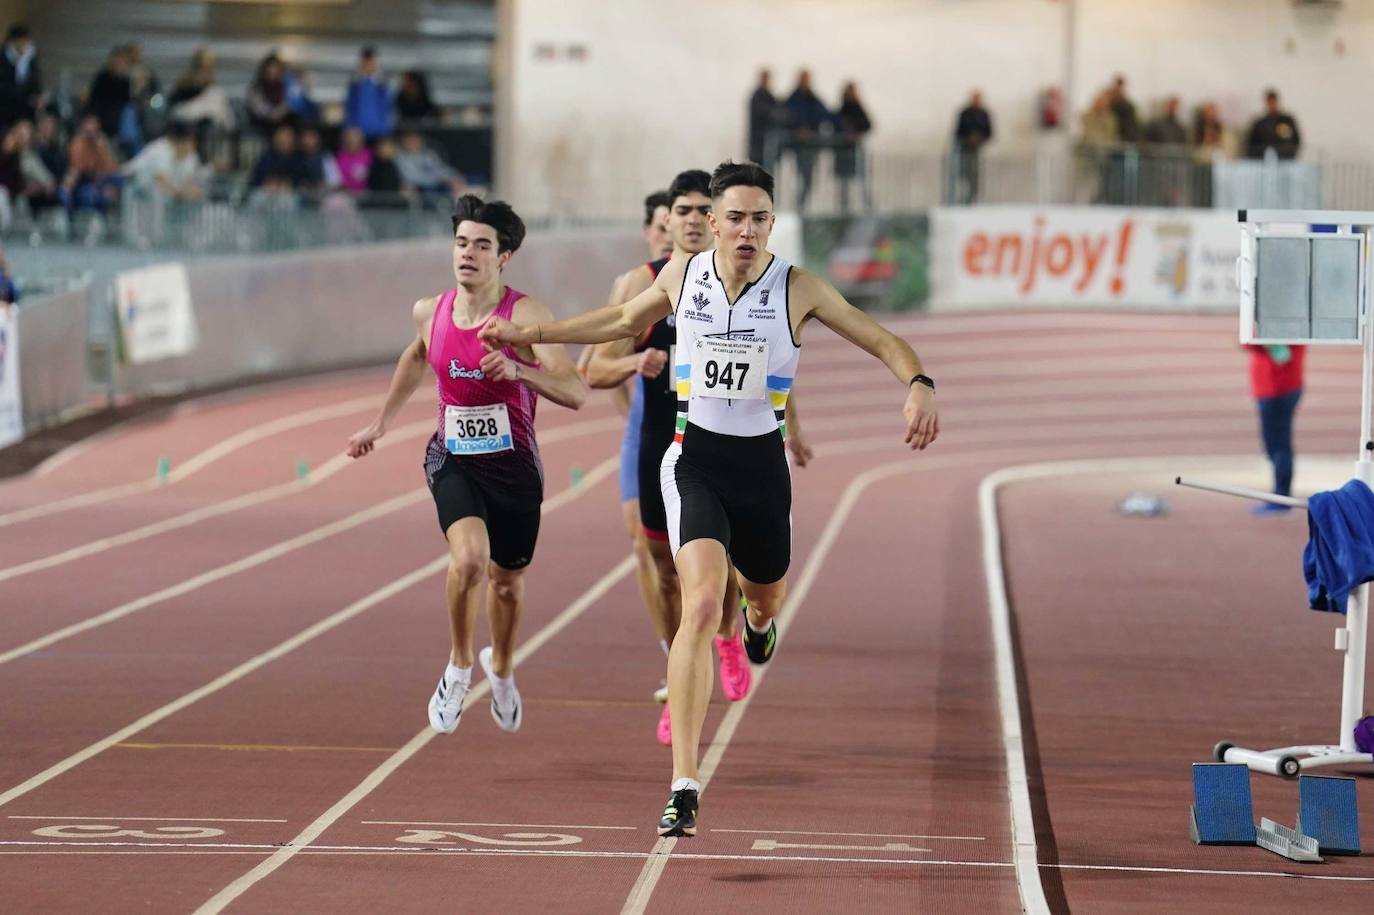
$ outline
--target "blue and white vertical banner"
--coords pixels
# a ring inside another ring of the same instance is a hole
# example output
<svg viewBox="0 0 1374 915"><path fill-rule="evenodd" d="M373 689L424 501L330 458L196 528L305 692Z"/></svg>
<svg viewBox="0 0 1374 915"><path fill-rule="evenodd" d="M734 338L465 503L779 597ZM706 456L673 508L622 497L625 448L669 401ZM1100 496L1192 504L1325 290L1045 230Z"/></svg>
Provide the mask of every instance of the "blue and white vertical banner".
<svg viewBox="0 0 1374 915"><path fill-rule="evenodd" d="M19 331L18 310L16 306L0 303L0 448L14 444L24 438L24 430L19 368Z"/></svg>

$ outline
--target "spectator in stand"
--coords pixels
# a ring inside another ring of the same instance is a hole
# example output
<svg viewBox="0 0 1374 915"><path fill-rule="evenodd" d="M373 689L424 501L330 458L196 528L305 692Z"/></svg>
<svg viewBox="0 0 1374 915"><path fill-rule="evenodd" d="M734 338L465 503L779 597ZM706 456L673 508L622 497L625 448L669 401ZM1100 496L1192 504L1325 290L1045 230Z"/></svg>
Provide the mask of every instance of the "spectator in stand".
<svg viewBox="0 0 1374 915"><path fill-rule="evenodd" d="M823 129L834 126L834 117L828 109L811 88L811 74L804 69L799 72L797 85L787 100L786 105L791 133L791 145L800 180L798 200L798 209L804 211L811 187L817 152L817 142Z"/></svg>
<svg viewBox="0 0 1374 915"><path fill-rule="evenodd" d="M286 100L290 115L296 121L298 126L318 124L321 120L321 113L318 103L312 98L312 83L308 70L288 68L286 74Z"/></svg>
<svg viewBox="0 0 1374 915"><path fill-rule="evenodd" d="M459 196L463 191L465 184L461 176L438 156L433 149L426 145L424 138L418 131L408 130L401 134L401 148L394 158L402 181L419 193L423 204L428 208L434 205L437 201Z"/></svg>
<svg viewBox="0 0 1374 915"><path fill-rule="evenodd" d="M305 177L303 189L314 192L325 192L339 188L342 179L339 168L333 155L324 149L318 129L308 126L301 130L299 140L299 149L303 161Z"/></svg>
<svg viewBox="0 0 1374 915"><path fill-rule="evenodd" d="M2 249L0 249L0 304L14 305L20 301L20 289L13 277L13 273Z"/></svg>
<svg viewBox="0 0 1374 915"><path fill-rule="evenodd" d="M59 180L66 174L67 168L66 154L60 131L60 122L56 116L47 112L39 113L35 126L33 148L49 172Z"/></svg>
<svg viewBox="0 0 1374 915"><path fill-rule="evenodd" d="M402 75L395 102L396 113L402 125L437 122L442 112L432 99L427 77L421 70L407 70Z"/></svg>
<svg viewBox="0 0 1374 915"><path fill-rule="evenodd" d="M1154 145L1185 146L1188 140L1187 131L1178 118L1179 100L1177 96L1169 96L1166 100L1159 116L1146 124L1144 137L1147 143Z"/></svg>
<svg viewBox="0 0 1374 915"><path fill-rule="evenodd" d="M1281 110L1277 90L1270 89L1265 92L1265 113L1254 121L1250 129L1247 141L1247 157L1261 160L1271 148L1280 160L1291 160L1296 158L1300 149L1301 139L1296 120L1293 116Z"/></svg>
<svg viewBox="0 0 1374 915"><path fill-rule="evenodd" d="M211 126L226 130L233 130L236 120L226 94L222 88L216 84L215 57L207 47L199 47L193 53L188 70L179 77L168 100L171 118L194 125L202 131Z"/></svg>
<svg viewBox="0 0 1374 915"><path fill-rule="evenodd" d="M1081 116L1082 131L1080 156L1078 161L1079 175L1082 182L1080 188L1086 187L1086 193L1075 193L1076 198L1080 199L1084 196L1093 203L1101 203L1107 199L1111 190L1113 168L1111 159L1114 148L1119 141L1118 124L1112 110L1112 95L1109 89L1100 92L1094 99L1091 108Z"/></svg>
<svg viewBox="0 0 1374 915"><path fill-rule="evenodd" d="M25 25L18 24L10 27L0 53L0 129L5 129L17 120L33 119L44 99L41 75L36 48Z"/></svg>
<svg viewBox="0 0 1374 915"><path fill-rule="evenodd" d="M373 157L368 170L367 179L367 192L374 197L368 202L372 205L383 207L407 207L410 189L403 180L396 161L396 144L391 138L381 138L376 144Z"/></svg>
<svg viewBox="0 0 1374 915"><path fill-rule="evenodd" d="M1209 163L1234 159L1238 154L1237 138L1234 133L1221 122L1216 104L1209 101L1199 109L1194 128L1194 159L1200 163Z"/></svg>
<svg viewBox="0 0 1374 915"><path fill-rule="evenodd" d="M367 46L361 50L357 71L348 87L345 105L344 125L359 129L369 143L390 134L392 129L393 109L391 94L380 74L380 62L375 47Z"/></svg>
<svg viewBox="0 0 1374 915"><path fill-rule="evenodd" d="M254 167L250 180L250 187L259 187L268 182L269 178L285 179L294 188L307 184L310 178L305 161L298 151L295 129L289 124L282 124L277 127L272 136L271 145L263 151Z"/></svg>
<svg viewBox="0 0 1374 915"><path fill-rule="evenodd" d="M772 93L770 88L771 74L766 67L759 71L758 82L749 100L748 113L748 159L771 170L775 163L771 162L777 150L769 148L770 133L779 127L785 116L781 110L779 101Z"/></svg>
<svg viewBox="0 0 1374 915"><path fill-rule="evenodd" d="M94 77L87 91L84 110L98 119L103 133L112 138L119 135L121 117L132 96L128 57L124 46L119 46L110 51L103 67Z"/></svg>
<svg viewBox="0 0 1374 915"><path fill-rule="evenodd" d="M341 177L341 185L344 189L354 193L361 193L367 191L367 184L373 153L366 145L363 133L357 126L345 127L342 133L340 149L335 157Z"/></svg>
<svg viewBox="0 0 1374 915"><path fill-rule="evenodd" d="M6 178L0 181L10 192L14 200L24 199L34 211L57 202L57 175L50 170L33 146L33 128L29 121L19 121L14 124L6 134L3 144L3 157L7 164L0 169L7 173ZM13 183L8 178L8 166L11 154L16 171Z"/></svg>
<svg viewBox="0 0 1374 915"><path fill-rule="evenodd" d="M146 62L141 44L134 42L125 46L132 100L141 108L146 108L151 100L160 90L160 83L156 74Z"/></svg>
<svg viewBox="0 0 1374 915"><path fill-rule="evenodd" d="M969 204L977 200L980 168L980 158L982 147L991 140L994 134L991 117L984 105L981 91L975 88L970 95L968 103L960 112L957 118L954 140L957 169L954 179L954 201L961 204Z"/></svg>
<svg viewBox="0 0 1374 915"><path fill-rule="evenodd" d="M128 178L134 188L175 200L198 201L204 197L204 169L196 153L193 135L188 125L175 122L162 137L151 142L136 156L121 167L120 172Z"/></svg>
<svg viewBox="0 0 1374 915"><path fill-rule="evenodd" d="M286 66L273 51L261 60L247 94L247 106L250 123L265 136L272 136L277 128L285 123L291 114L287 99Z"/></svg>
<svg viewBox="0 0 1374 915"><path fill-rule="evenodd" d="M108 139L101 130L98 119L90 114L81 118L77 130L68 147L67 155L68 169L58 192L69 215L78 210L91 209L101 213L118 197L120 181L116 159Z"/></svg>
<svg viewBox="0 0 1374 915"><path fill-rule="evenodd" d="M857 178L862 184L863 196L867 204L867 175L861 145L865 136L872 128L872 123L860 99L855 82L848 82L843 87L841 105L835 116L837 127L844 140L843 144L835 148L833 155L833 169L840 186L842 213L849 214L851 184Z"/></svg>
<svg viewBox="0 0 1374 915"><path fill-rule="evenodd" d="M1135 105L1126 94L1126 82L1124 76L1116 75L1109 91L1110 109L1116 121L1116 130L1119 143L1132 144L1140 142L1141 134Z"/></svg>

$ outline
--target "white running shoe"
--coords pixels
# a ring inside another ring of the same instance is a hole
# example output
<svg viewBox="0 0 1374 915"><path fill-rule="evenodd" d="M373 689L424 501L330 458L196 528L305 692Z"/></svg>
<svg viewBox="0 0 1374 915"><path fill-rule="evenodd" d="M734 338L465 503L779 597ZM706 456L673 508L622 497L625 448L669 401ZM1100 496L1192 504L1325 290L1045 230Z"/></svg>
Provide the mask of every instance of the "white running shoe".
<svg viewBox="0 0 1374 915"><path fill-rule="evenodd" d="M450 734L457 728L469 686L456 681L448 682L447 669L441 678L429 703L428 711L431 728L442 734Z"/></svg>
<svg viewBox="0 0 1374 915"><path fill-rule="evenodd" d="M668 688L665 682L664 684L654 692L654 699L659 704L666 704L668 700Z"/></svg>
<svg viewBox="0 0 1374 915"><path fill-rule="evenodd" d="M513 674L508 687L498 687L499 681L494 672L492 664L493 649L489 646L482 649L479 655L479 660L489 682L491 691L491 715L500 728L507 732L515 732L520 729L522 722L522 701L518 690L515 686Z"/></svg>

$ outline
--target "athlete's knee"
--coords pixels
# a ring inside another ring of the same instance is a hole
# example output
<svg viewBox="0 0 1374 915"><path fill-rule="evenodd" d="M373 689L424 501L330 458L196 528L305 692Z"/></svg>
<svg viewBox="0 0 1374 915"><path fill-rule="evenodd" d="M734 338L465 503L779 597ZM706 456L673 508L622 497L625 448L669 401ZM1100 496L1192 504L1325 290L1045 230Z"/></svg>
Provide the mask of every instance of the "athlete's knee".
<svg viewBox="0 0 1374 915"><path fill-rule="evenodd" d="M684 595L679 630L685 629L695 637L702 638L717 631L720 625L720 603L717 594L697 592L689 595Z"/></svg>
<svg viewBox="0 0 1374 915"><path fill-rule="evenodd" d="M509 602L517 601L523 594L523 572L503 569L493 564L490 570L490 584L494 596L499 600Z"/></svg>
<svg viewBox="0 0 1374 915"><path fill-rule="evenodd" d="M775 583L767 585L757 585L751 584L742 589L748 605L748 611L755 620L772 618L778 615L782 607L786 593L785 581L781 580Z"/></svg>
<svg viewBox="0 0 1374 915"><path fill-rule="evenodd" d="M449 559L449 575L454 578L463 586L469 586L479 581L484 573L487 564L486 557L480 555L477 550L463 547L451 549Z"/></svg>

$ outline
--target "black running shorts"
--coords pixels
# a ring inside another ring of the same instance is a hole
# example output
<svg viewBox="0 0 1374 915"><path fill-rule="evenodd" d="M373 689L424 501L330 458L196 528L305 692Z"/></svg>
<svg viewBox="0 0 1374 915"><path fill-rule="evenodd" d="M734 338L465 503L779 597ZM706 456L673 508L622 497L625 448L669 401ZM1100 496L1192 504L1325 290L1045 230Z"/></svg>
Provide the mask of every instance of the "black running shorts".
<svg viewBox="0 0 1374 915"><path fill-rule="evenodd" d="M742 437L715 433L689 423L682 443L674 443L663 458L660 479L673 553L696 538L720 541L737 570L748 580L763 585L783 579L790 564L791 517L791 477L781 433L776 431L760 436Z"/></svg>
<svg viewBox="0 0 1374 915"><path fill-rule="evenodd" d="M449 527L458 520L469 517L480 517L485 524L489 540L491 560L503 569L518 570L528 566L533 557L540 524L541 506L538 500L518 500L481 487L458 462L448 459L433 474L429 486L435 502L441 529L446 535Z"/></svg>

